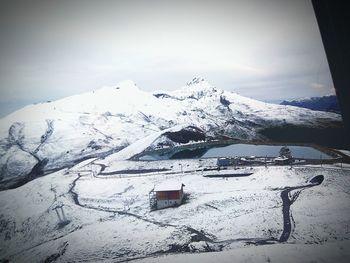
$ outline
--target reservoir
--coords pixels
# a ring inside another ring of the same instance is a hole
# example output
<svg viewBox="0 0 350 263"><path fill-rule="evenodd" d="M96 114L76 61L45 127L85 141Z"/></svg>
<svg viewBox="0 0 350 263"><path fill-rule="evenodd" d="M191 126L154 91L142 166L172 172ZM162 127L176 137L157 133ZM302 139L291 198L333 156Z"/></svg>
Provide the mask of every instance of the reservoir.
<svg viewBox="0 0 350 263"><path fill-rule="evenodd" d="M186 149L182 148L181 150L173 149L173 150L149 153L140 157L140 160L151 160L174 159L182 159L205 158L234 157L254 156L259 157L275 157L279 156L279 150L285 145L265 145L243 144L230 144L232 145L218 146L213 146L201 147L193 148L193 147ZM287 147L291 150L293 158L320 159L330 159L334 158L325 153L318 150L312 147L308 146L294 146L292 145Z"/></svg>

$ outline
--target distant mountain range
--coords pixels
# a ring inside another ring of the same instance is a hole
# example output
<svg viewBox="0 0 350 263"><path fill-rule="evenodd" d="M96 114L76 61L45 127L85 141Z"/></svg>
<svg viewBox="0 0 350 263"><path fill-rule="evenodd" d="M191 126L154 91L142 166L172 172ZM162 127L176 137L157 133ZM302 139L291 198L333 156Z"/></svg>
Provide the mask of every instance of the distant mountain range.
<svg viewBox="0 0 350 263"><path fill-rule="evenodd" d="M88 158L95 157L107 157L147 137L147 145L152 144L154 148L171 147L181 144L204 140L220 140L227 138L253 141L280 140L291 142L303 140L309 143L317 137L312 131L341 128L342 120L338 113L322 112L282 105L270 104L244 97L234 93L217 88L201 78L195 78L180 89L173 91L146 92L139 89L133 81L124 81L112 87L108 87L50 102L27 106L5 117L0 120L0 184L11 178L22 177L29 180L43 174L67 167ZM320 135L319 141L323 143L329 138L340 138L325 133ZM119 155L126 159L138 152L124 150Z"/></svg>
<svg viewBox="0 0 350 263"><path fill-rule="evenodd" d="M334 95L327 95L329 96L316 97L306 98L304 99L292 100L291 101L285 100L279 104L281 105L287 105L310 109L313 110L331 112L340 113L340 109L338 104L337 97Z"/></svg>

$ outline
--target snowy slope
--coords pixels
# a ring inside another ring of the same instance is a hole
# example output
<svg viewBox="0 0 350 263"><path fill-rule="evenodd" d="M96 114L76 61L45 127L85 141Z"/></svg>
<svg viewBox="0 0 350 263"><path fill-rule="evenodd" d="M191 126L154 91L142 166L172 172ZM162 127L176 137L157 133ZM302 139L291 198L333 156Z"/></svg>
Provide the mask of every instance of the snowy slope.
<svg viewBox="0 0 350 263"><path fill-rule="evenodd" d="M65 167L87 158L107 156L141 139L177 125L197 127L207 135L213 137L223 135L243 139L265 139L259 132L263 128L289 124L301 125L311 127L326 127L331 121L340 123L341 118L339 114L312 111L295 107L269 104L246 98L234 93L218 89L202 79L194 78L191 82L177 91L162 93L151 93L140 90L132 81L124 81L113 87L107 87L86 93L65 98L60 100L28 106L11 114L0 120L0 180L21 176L25 176L32 172L32 176L44 171Z"/></svg>

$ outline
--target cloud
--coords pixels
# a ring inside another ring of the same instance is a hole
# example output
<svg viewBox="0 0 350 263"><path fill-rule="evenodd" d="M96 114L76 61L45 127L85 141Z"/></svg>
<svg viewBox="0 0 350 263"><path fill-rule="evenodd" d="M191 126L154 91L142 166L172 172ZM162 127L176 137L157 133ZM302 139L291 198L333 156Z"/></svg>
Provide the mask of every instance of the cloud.
<svg viewBox="0 0 350 263"><path fill-rule="evenodd" d="M315 89L325 89L326 88L325 85L324 85L320 83L314 83L314 82L310 84L311 87Z"/></svg>
<svg viewBox="0 0 350 263"><path fill-rule="evenodd" d="M185 1L165 1L161 0L143 1L78 1L23 1L27 4L9 4L0 10L0 82L0 97L9 100L17 101L30 99L34 102L66 96L113 84L126 79L132 79L138 83L139 87L146 90L165 89L175 89L183 85L195 76L201 75L219 88L234 91L238 91L257 99L281 99L293 96L305 97L311 95L316 96L331 90L331 79L325 54L312 6L310 1L251 0Z"/></svg>

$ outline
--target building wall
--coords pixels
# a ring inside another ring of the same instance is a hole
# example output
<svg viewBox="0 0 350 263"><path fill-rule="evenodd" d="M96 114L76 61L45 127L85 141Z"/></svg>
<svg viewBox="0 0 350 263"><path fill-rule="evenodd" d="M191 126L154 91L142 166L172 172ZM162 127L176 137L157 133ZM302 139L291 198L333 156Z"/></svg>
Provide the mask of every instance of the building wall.
<svg viewBox="0 0 350 263"><path fill-rule="evenodd" d="M162 192L157 192L157 209L160 209L168 207L176 206L181 204L182 203L183 195L183 191L177 191L176 190L177 194L174 194L174 191L164 191Z"/></svg>
<svg viewBox="0 0 350 263"><path fill-rule="evenodd" d="M175 200L180 199L180 191L160 191L156 193L157 197L157 200Z"/></svg>
<svg viewBox="0 0 350 263"><path fill-rule="evenodd" d="M182 200L181 199L177 199L175 200L158 200L157 203L157 209L161 209L163 208L170 207L178 205L180 205Z"/></svg>

